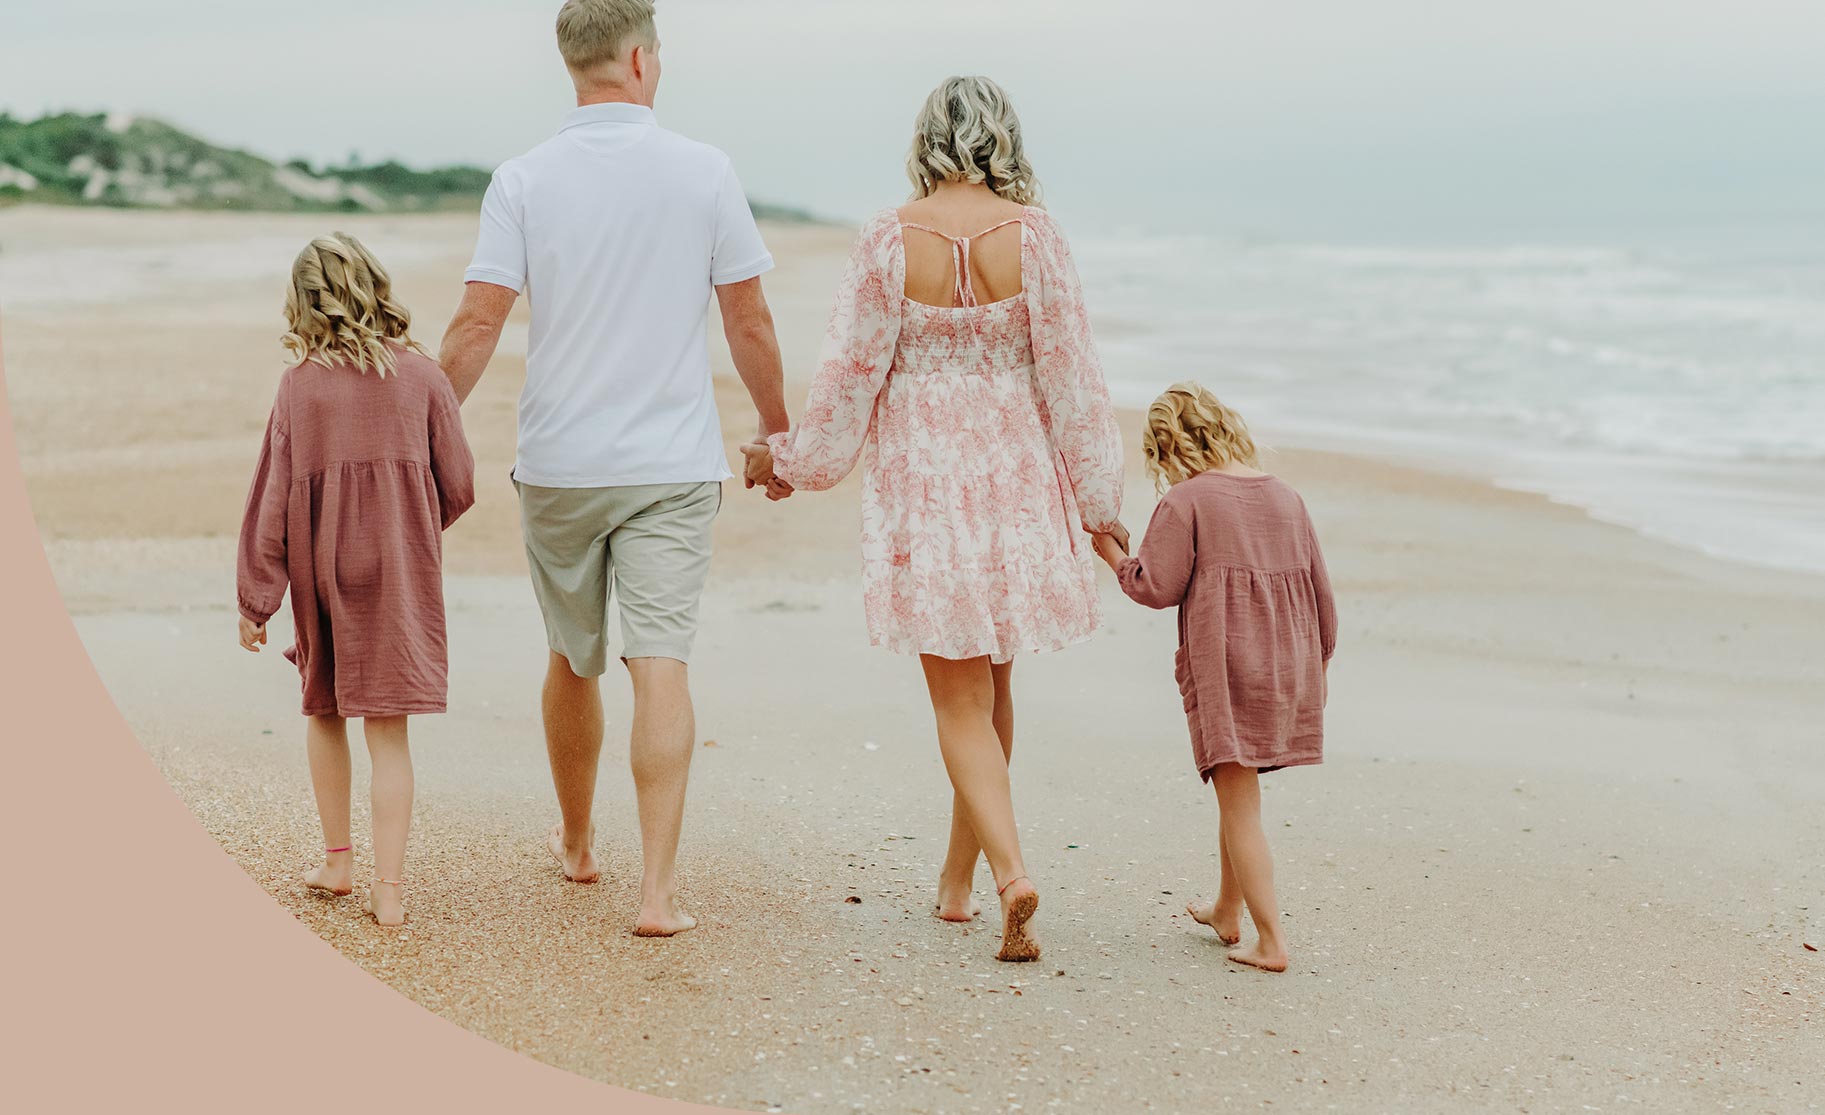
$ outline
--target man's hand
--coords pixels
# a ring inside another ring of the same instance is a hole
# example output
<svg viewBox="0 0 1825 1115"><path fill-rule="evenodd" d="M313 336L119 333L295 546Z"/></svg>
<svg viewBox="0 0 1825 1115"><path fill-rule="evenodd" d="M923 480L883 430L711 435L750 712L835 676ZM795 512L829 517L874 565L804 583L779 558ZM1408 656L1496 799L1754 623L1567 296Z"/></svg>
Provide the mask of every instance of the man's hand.
<svg viewBox="0 0 1825 1115"><path fill-rule="evenodd" d="M256 624L242 615L239 619L239 639L242 649L258 654L260 645L264 645L267 641L265 624Z"/></svg>
<svg viewBox="0 0 1825 1115"><path fill-rule="evenodd" d="M762 441L741 446L745 459L744 474L744 484L747 489L764 485L769 500L776 501L786 499L794 492L792 486L775 474L770 450L766 442Z"/></svg>

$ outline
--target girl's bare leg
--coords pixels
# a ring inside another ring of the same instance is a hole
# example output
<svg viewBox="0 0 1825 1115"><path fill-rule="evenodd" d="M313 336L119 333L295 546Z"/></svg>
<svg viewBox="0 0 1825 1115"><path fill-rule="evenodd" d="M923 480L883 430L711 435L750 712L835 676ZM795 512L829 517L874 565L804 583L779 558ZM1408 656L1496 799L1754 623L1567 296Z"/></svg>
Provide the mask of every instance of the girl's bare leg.
<svg viewBox="0 0 1825 1115"><path fill-rule="evenodd" d="M1212 928L1225 945L1237 945L1240 941L1240 918L1243 907L1243 898L1229 852L1227 839L1223 836L1221 824L1219 830L1220 860L1220 881L1218 897L1211 903L1189 903L1186 909L1195 920Z"/></svg>
<svg viewBox="0 0 1825 1115"><path fill-rule="evenodd" d="M407 716L365 719L364 731L372 763L371 795L375 881L371 891L369 906L377 922L388 927L404 923L403 880L414 792L414 778L408 742Z"/></svg>
<svg viewBox="0 0 1825 1115"><path fill-rule="evenodd" d="M1028 923L1037 907L1037 893L1026 872L1019 845L1012 804L1007 761L993 723L994 683L987 657L953 661L924 654L922 660L933 704L941 751L957 797L962 802L967 821L986 853L1002 902L1004 922L1003 941L999 960L1037 960L1040 948L1028 931Z"/></svg>
<svg viewBox="0 0 1825 1115"><path fill-rule="evenodd" d="M1256 944L1232 950L1228 955L1232 961L1275 972L1286 971L1288 960L1275 894L1271 855L1261 822L1259 776L1255 769L1227 762L1217 767L1213 779L1219 802L1221 828L1233 873L1258 934Z"/></svg>
<svg viewBox="0 0 1825 1115"><path fill-rule="evenodd" d="M961 796L954 794L949 846L939 881L936 917L953 922L970 922L981 913L981 907L973 893L975 871L982 852L982 846L969 824ZM1005 759L1010 761L1014 738L1014 716L1011 683L1012 661L1001 664L991 664L990 669L994 688L993 725Z"/></svg>
<svg viewBox="0 0 1825 1115"><path fill-rule="evenodd" d="M352 844L350 815L351 765L345 719L338 716L312 716L307 719L307 750L313 789L323 832L324 862L306 874L303 879L308 887L338 895L346 895L352 892L353 851L327 852L330 848L349 849Z"/></svg>

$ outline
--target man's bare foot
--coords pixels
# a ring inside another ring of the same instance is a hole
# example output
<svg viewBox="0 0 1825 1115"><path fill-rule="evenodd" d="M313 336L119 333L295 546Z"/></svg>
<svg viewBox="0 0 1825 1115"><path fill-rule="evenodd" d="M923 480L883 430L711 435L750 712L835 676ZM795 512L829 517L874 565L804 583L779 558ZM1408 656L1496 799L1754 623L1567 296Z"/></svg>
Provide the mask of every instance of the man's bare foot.
<svg viewBox="0 0 1825 1115"><path fill-rule="evenodd" d="M306 873L302 879L308 889L323 892L333 896L346 896L352 893L352 851L326 853L325 862Z"/></svg>
<svg viewBox="0 0 1825 1115"><path fill-rule="evenodd" d="M1283 948L1271 948L1258 940L1255 944L1247 948L1232 949L1226 956L1230 961L1274 973L1282 973L1286 971L1289 963L1287 955Z"/></svg>
<svg viewBox="0 0 1825 1115"><path fill-rule="evenodd" d="M1222 943L1233 947L1241 942L1240 922L1241 906L1226 910L1219 910L1215 902L1200 905L1194 902L1187 905L1187 912L1198 922L1212 928Z"/></svg>
<svg viewBox="0 0 1825 1115"><path fill-rule="evenodd" d="M1036 889L1030 880L1021 877L1009 883L1001 893L1004 921L1002 944L996 959L1006 962L1022 962L1035 961L1040 958L1041 947L1029 931L1029 923L1036 912L1039 900Z"/></svg>
<svg viewBox="0 0 1825 1115"><path fill-rule="evenodd" d="M372 884L366 904L366 910L381 927L391 928L403 926L406 920L403 898L403 883L377 879Z"/></svg>
<svg viewBox="0 0 1825 1115"><path fill-rule="evenodd" d="M965 923L973 921L981 914L982 908L970 887L950 888L940 881L938 900L933 915L941 920L956 923Z"/></svg>
<svg viewBox="0 0 1825 1115"><path fill-rule="evenodd" d="M593 857L593 829L579 849L573 851L566 846L562 822L553 827L548 836L547 847L567 880L579 884L593 884L599 880L600 874Z"/></svg>
<svg viewBox="0 0 1825 1115"><path fill-rule="evenodd" d="M663 900L648 901L643 899L642 908L633 929L633 934L638 937L670 937L689 931L697 926L697 920L679 909L675 898L669 897Z"/></svg>

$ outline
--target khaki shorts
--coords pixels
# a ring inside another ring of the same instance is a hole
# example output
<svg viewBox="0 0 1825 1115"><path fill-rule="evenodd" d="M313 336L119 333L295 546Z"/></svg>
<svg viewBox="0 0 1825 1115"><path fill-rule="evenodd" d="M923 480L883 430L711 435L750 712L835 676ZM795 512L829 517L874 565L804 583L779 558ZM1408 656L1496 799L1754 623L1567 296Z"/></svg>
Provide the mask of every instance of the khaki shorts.
<svg viewBox="0 0 1825 1115"><path fill-rule="evenodd" d="M711 557L711 527L721 504L721 484L712 482L571 489L539 487L516 482L532 582L544 618L550 648L567 659L578 677L599 677L607 669L607 611L611 593L617 597L622 641L621 659L656 657L688 662L696 632L698 607Z"/></svg>

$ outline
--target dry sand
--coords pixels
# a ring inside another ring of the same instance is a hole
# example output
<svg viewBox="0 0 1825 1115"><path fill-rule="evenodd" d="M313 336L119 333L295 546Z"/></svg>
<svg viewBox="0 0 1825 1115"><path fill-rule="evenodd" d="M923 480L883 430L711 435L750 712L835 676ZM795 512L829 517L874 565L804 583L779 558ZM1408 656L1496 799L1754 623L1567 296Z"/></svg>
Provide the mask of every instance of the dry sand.
<svg viewBox="0 0 1825 1115"><path fill-rule="evenodd" d="M1344 618L1326 765L1264 780L1295 965L1283 978L1238 969L1181 907L1215 887L1215 803L1192 770L1170 670L1173 618L1132 607L1106 582L1108 630L1092 644L1019 664L1016 793L1047 953L1038 965L994 964L995 926L952 928L928 916L949 798L914 663L866 647L857 596L854 485L776 506L730 485L695 670L700 730L682 872L701 930L669 942L631 938L638 860L625 758L626 686L609 676L611 737L598 812L605 885L564 885L539 843L555 814L535 705L544 654L507 479L524 336L519 325L464 414L483 471L479 506L448 538L454 712L414 723L420 787L407 934L372 929L353 900L320 900L297 883L318 848L293 675L278 658L234 649L231 538L274 382L281 278L290 255L322 218L155 215L0 209L0 275L14 410L29 488L60 586L95 663L152 758L231 857L324 941L430 1011L550 1064L659 1095L735 1107L813 1112L1316 1110L1818 1110L1825 1101L1820 947L1825 947L1825 580L1718 564L1483 482L1313 451L1283 451L1271 465L1306 493L1327 546ZM378 249L433 346L458 294L470 218L337 220ZM848 233L824 228L769 228L781 269L767 280L791 368L808 369ZM721 383L731 442L750 431L738 386ZM1138 532L1152 499L1137 475L1126 518Z"/></svg>

